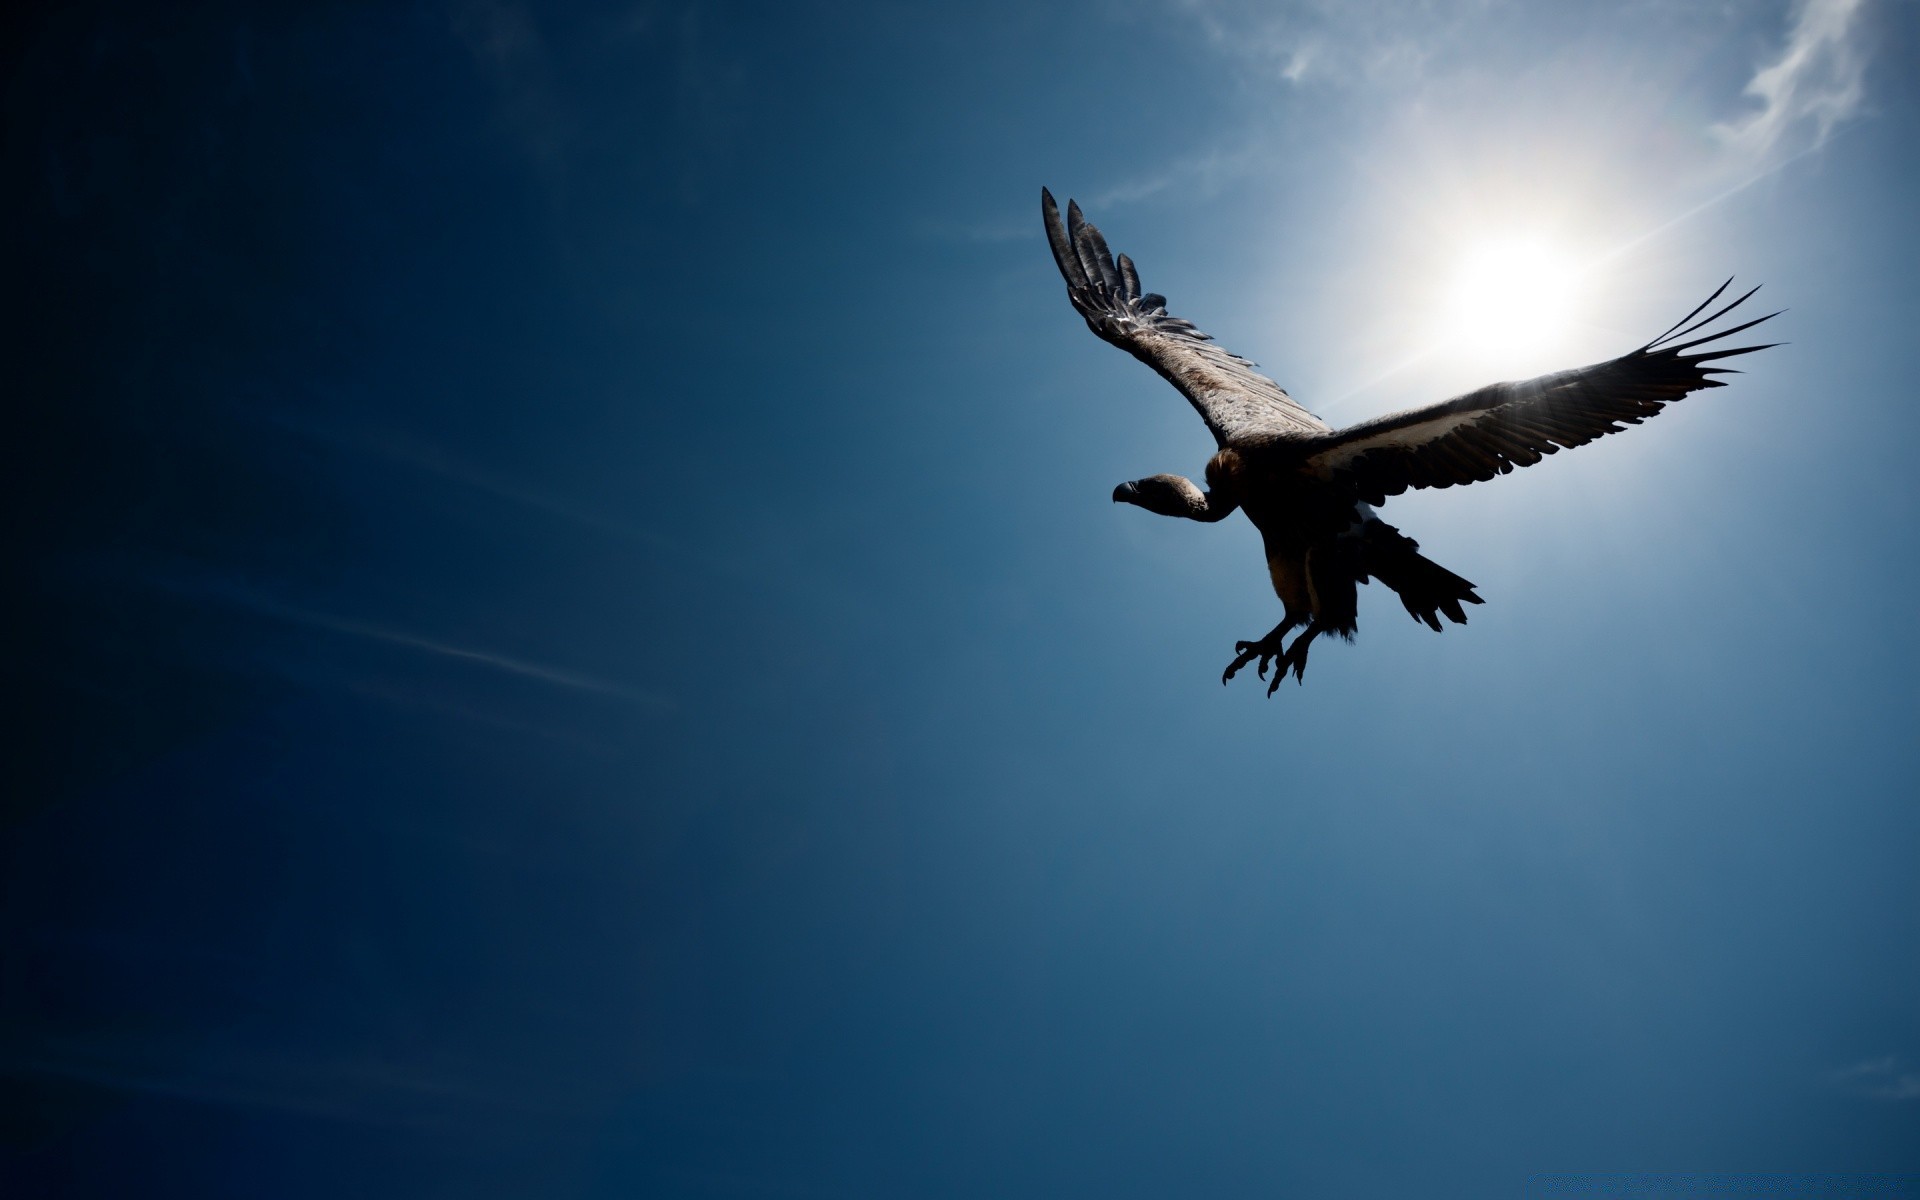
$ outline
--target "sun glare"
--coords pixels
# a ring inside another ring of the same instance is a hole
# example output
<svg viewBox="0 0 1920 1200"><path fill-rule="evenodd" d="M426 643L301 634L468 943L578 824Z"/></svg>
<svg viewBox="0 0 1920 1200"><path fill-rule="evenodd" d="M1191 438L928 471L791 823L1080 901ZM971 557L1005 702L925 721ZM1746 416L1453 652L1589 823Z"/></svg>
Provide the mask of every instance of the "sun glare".
<svg viewBox="0 0 1920 1200"><path fill-rule="evenodd" d="M1444 323L1448 339L1459 349L1478 356L1526 353L1547 347L1563 338L1571 318L1580 272L1572 258L1542 237L1510 236L1474 244L1458 262L1450 289L1446 292Z"/></svg>

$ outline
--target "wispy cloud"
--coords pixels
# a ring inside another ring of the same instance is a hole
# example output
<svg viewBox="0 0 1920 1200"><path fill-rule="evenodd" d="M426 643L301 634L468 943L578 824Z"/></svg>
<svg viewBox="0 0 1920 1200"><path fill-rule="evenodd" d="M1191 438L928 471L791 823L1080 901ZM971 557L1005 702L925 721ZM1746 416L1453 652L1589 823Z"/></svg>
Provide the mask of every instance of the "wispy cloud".
<svg viewBox="0 0 1920 1200"><path fill-rule="evenodd" d="M1514 27L1526 13L1496 0L1437 0L1417 5L1380 0L1295 0L1277 5L1249 0L1166 0L1173 17L1194 32L1249 86L1288 91L1341 90L1391 104L1444 105L1447 88L1468 84L1468 94L1484 100L1487 81L1497 81L1518 101L1524 89L1546 82L1551 90L1531 99L1545 104L1564 97L1561 85L1590 75L1595 52L1585 41L1572 53L1564 29L1532 18L1523 34ZM1758 105L1740 117L1709 125L1724 150L1723 174L1744 175L1820 145L1867 106L1868 0L1795 0L1782 43L1752 75L1741 93ZM1598 54L1622 54L1619 68L1657 79L1663 62L1674 65L1712 53L1753 16L1739 7L1718 16L1652 5L1647 15L1663 32L1609 42ZM1656 36L1691 50L1669 54L1647 41ZM1513 54L1515 45L1531 47L1529 53Z"/></svg>
<svg viewBox="0 0 1920 1200"><path fill-rule="evenodd" d="M1191 20L1214 49L1258 68L1262 73L1296 84L1302 81L1313 61L1324 53L1324 42L1299 30L1293 23L1281 21L1262 22L1249 29L1234 23L1222 12L1215 0L1177 0L1176 8Z"/></svg>
<svg viewBox="0 0 1920 1200"><path fill-rule="evenodd" d="M1894 1102L1920 1099L1920 1073L1901 1069L1895 1057L1886 1056L1862 1061L1832 1073L1832 1082L1843 1090L1875 1099Z"/></svg>
<svg viewBox="0 0 1920 1200"><path fill-rule="evenodd" d="M1776 59L1756 72L1743 93L1760 101L1760 109L1741 120L1714 126L1714 133L1745 162L1758 165L1779 150L1798 131L1811 128L1811 146L1822 145L1839 124L1859 114L1865 99L1864 75L1867 55L1859 34L1864 0L1800 0L1785 45Z"/></svg>
<svg viewBox="0 0 1920 1200"><path fill-rule="evenodd" d="M1705 177L1723 182L1718 192L1613 249L1613 258L1737 195L1825 145L1840 124L1860 114L1865 104L1865 53L1859 29L1864 0L1800 0L1786 44L1776 60L1758 70L1742 93L1760 99L1762 108L1740 121L1714 125L1710 131L1720 139L1724 152L1710 167ZM1811 136L1801 136L1811 126Z"/></svg>
<svg viewBox="0 0 1920 1200"><path fill-rule="evenodd" d="M1216 146L1197 154L1182 157L1152 172L1120 182L1092 195L1088 202L1100 209L1107 209L1141 201L1178 186L1185 198L1204 198L1217 194L1230 183L1248 173L1259 159L1255 145L1245 144L1238 146Z"/></svg>
<svg viewBox="0 0 1920 1200"><path fill-rule="evenodd" d="M1089 208L1105 211L1176 192L1184 203L1216 197L1248 177L1289 161L1276 142L1285 138L1267 118L1274 110L1266 98L1274 91L1367 88L1395 98L1415 93L1436 56L1442 56L1473 27L1473 19L1488 7L1488 0L1445 0L1411 9L1396 0L1300 0L1275 6L1262 0L1167 0L1174 22L1218 54L1228 75L1262 98L1254 110L1260 116L1239 131L1216 134L1211 143L1097 190L1083 191L1076 197ZM1029 236L1025 224L989 226L967 231L969 240L992 241Z"/></svg>

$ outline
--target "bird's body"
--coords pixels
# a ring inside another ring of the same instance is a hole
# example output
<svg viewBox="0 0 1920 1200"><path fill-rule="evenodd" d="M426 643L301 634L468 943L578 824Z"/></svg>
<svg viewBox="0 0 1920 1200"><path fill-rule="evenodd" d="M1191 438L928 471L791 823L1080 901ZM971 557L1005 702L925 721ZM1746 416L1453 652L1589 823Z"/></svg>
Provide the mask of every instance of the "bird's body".
<svg viewBox="0 0 1920 1200"><path fill-rule="evenodd" d="M1484 480L1639 422L1692 391L1717 386L1726 369L1702 364L1767 347L1753 346L1683 353L1759 323L1764 317L1684 343L1673 343L1731 311L1746 295L1690 325L1727 285L1659 338L1619 359L1525 381L1491 385L1451 400L1335 430L1297 404L1282 389L1182 319L1168 316L1163 296L1142 292L1131 260L1111 255L1102 236L1071 203L1064 224L1050 195L1043 189L1043 213L1052 250L1074 305L1095 333L1151 366L1186 396L1214 434L1219 450L1205 466L1205 490L1179 475L1157 475L1119 485L1112 498L1164 515L1214 523L1241 509L1261 533L1271 583L1285 610L1282 622L1262 639L1238 643L1226 679L1257 658L1261 675L1278 659L1269 694L1289 670L1302 678L1309 644L1323 632L1351 639L1357 623L1357 586L1375 578L1397 593L1409 613L1439 631L1441 616L1465 624L1464 603L1482 604L1471 583L1419 554L1418 544L1375 516L1373 507L1409 488L1444 487ZM1289 645L1284 637L1305 626Z"/></svg>

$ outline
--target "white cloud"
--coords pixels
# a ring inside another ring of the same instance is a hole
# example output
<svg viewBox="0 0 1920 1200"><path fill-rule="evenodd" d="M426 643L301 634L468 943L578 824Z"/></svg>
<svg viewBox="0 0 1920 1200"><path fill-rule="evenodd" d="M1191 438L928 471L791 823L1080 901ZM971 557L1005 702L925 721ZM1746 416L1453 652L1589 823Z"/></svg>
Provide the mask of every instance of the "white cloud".
<svg viewBox="0 0 1920 1200"><path fill-rule="evenodd" d="M1756 165L1770 158L1795 131L1812 126L1811 147L1821 145L1839 124L1858 114L1865 99L1864 76L1866 53L1859 37L1864 0L1800 0L1785 44L1777 59L1757 71L1743 92L1761 102L1760 109L1741 120L1714 126L1714 132L1743 159Z"/></svg>

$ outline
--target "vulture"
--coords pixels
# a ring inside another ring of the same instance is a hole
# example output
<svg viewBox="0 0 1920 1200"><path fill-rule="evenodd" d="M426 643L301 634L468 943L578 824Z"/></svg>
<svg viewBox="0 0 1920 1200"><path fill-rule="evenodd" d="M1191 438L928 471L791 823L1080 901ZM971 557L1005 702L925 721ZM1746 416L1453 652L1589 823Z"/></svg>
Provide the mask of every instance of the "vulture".
<svg viewBox="0 0 1920 1200"><path fill-rule="evenodd" d="M1247 361L1227 351L1189 321L1168 314L1164 296L1144 291L1132 260L1111 254L1104 237L1070 200L1064 223L1052 195L1043 187L1042 204L1048 242L1073 306L1094 333L1148 365L1187 398L1211 432L1219 449L1204 467L1205 488L1179 475L1159 474L1119 484L1111 498L1165 516L1214 523L1242 510L1261 533L1271 586L1284 606L1283 620L1262 638L1238 642L1222 683L1256 660L1270 697L1289 671L1303 681L1309 645L1324 633L1352 640L1357 620L1357 585L1376 579L1397 594L1410 616L1439 632L1442 616L1464 625L1464 604L1483 604L1474 584L1419 554L1419 544L1376 516L1373 508L1411 488L1442 488L1484 481L1638 423L1694 391L1725 385L1716 376L1738 372L1711 364L1779 344L1724 346L1724 339L1780 314L1774 313L1683 341L1725 317L1754 294L1757 287L1701 318L1732 283L1731 279L1659 337L1616 359L1521 381L1492 384L1454 398L1335 430L1313 415Z"/></svg>

